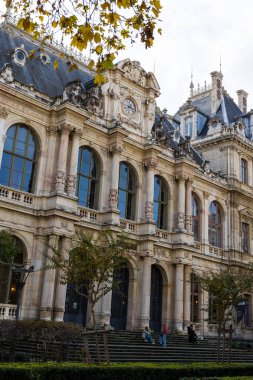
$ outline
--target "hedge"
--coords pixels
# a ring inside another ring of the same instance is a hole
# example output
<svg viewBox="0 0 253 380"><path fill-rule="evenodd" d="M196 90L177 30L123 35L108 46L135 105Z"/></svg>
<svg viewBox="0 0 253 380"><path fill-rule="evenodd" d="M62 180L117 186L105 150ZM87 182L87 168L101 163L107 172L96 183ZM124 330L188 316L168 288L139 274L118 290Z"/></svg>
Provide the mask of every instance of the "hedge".
<svg viewBox="0 0 253 380"><path fill-rule="evenodd" d="M202 378L216 379L216 377L235 376L252 376L253 372L253 364L221 364L209 363L181 364L150 364L136 363L105 365L86 365L78 363L66 363L62 364L50 363L33 363L8 363L0 365L0 380L46 380L50 379L65 380L130 380L156 380L167 379L171 380L178 379L197 379Z"/></svg>

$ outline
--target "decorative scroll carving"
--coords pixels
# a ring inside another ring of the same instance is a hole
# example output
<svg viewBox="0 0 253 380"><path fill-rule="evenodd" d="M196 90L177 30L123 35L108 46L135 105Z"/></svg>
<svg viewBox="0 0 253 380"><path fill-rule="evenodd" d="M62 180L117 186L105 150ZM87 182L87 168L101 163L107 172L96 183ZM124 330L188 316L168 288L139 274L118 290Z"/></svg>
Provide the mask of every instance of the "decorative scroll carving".
<svg viewBox="0 0 253 380"><path fill-rule="evenodd" d="M116 189L110 189L109 197L108 202L109 202L109 206L112 208L117 208L118 202L118 190Z"/></svg>
<svg viewBox="0 0 253 380"><path fill-rule="evenodd" d="M95 113L99 115L103 112L103 107L102 98L99 87L92 87L87 92L82 85L81 81L78 78L77 80L67 83L65 86L62 96L55 99L53 103L54 104L58 105L64 102L68 101L77 107L82 108L90 112Z"/></svg>
<svg viewBox="0 0 253 380"><path fill-rule="evenodd" d="M184 228L185 218L185 214L182 212L178 212L177 215L177 225L179 229L183 229Z"/></svg>
<svg viewBox="0 0 253 380"><path fill-rule="evenodd" d="M123 149L123 144L121 143L116 143L112 144L109 148L109 152L112 154L117 153L120 153L118 154L122 153Z"/></svg>
<svg viewBox="0 0 253 380"><path fill-rule="evenodd" d="M146 202L145 203L145 218L148 220L153 220L153 202L149 201L148 201Z"/></svg>
<svg viewBox="0 0 253 380"><path fill-rule="evenodd" d="M6 83L12 83L14 80L13 72L11 66L8 64L6 64L4 68L2 70L0 74L0 81Z"/></svg>
<svg viewBox="0 0 253 380"><path fill-rule="evenodd" d="M136 61L128 61L123 65L122 69L124 73L124 76L134 82L142 86L145 86L146 82L146 75L147 75L144 69L140 66L140 62Z"/></svg>
<svg viewBox="0 0 253 380"><path fill-rule="evenodd" d="M7 108L5 107L0 107L0 117L4 119L7 118L8 114L9 113Z"/></svg>
<svg viewBox="0 0 253 380"><path fill-rule="evenodd" d="M75 175L68 175L67 182L67 186L68 194L71 196L75 196L76 194L76 184L77 176Z"/></svg>
<svg viewBox="0 0 253 380"><path fill-rule="evenodd" d="M62 171L58 171L56 172L55 187L56 191L63 191L65 186L65 173Z"/></svg>
<svg viewBox="0 0 253 380"><path fill-rule="evenodd" d="M149 168L153 168L153 169L157 167L158 163L158 160L154 158L150 158L144 161L144 166L149 169Z"/></svg>

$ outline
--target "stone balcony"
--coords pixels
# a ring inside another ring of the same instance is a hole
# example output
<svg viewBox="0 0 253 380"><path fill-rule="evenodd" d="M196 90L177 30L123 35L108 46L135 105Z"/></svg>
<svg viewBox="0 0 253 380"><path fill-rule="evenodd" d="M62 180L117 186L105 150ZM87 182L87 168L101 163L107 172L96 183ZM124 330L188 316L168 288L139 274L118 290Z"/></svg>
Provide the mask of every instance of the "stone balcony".
<svg viewBox="0 0 253 380"><path fill-rule="evenodd" d="M0 320L5 319L11 320L15 320L16 318L17 305L11 304L4 304L0 303Z"/></svg>

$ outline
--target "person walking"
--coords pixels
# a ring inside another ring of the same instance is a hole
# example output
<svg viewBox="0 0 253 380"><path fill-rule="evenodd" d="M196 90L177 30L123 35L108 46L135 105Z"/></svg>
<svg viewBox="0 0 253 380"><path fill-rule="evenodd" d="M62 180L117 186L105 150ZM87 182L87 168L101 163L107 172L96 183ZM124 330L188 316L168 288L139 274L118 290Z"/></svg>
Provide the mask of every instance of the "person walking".
<svg viewBox="0 0 253 380"><path fill-rule="evenodd" d="M169 329L166 323L164 323L161 330L159 337L159 342L162 347L163 344L164 348L166 348L167 338L167 334L169 333Z"/></svg>

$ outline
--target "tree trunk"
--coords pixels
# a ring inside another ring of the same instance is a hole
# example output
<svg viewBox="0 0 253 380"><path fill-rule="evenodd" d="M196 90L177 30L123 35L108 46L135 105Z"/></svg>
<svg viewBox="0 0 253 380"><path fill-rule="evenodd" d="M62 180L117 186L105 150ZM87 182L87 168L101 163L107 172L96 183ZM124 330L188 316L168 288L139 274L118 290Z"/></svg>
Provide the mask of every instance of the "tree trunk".
<svg viewBox="0 0 253 380"><path fill-rule="evenodd" d="M224 364L225 358L225 326L223 329L223 339L222 354L222 361Z"/></svg>
<svg viewBox="0 0 253 380"><path fill-rule="evenodd" d="M96 325L95 310L95 303L91 303L91 311L92 321L92 325L94 330L96 329Z"/></svg>
<svg viewBox="0 0 253 380"><path fill-rule="evenodd" d="M218 330L218 334L217 347L217 361L219 364L220 358L220 340L221 330L219 326Z"/></svg>

